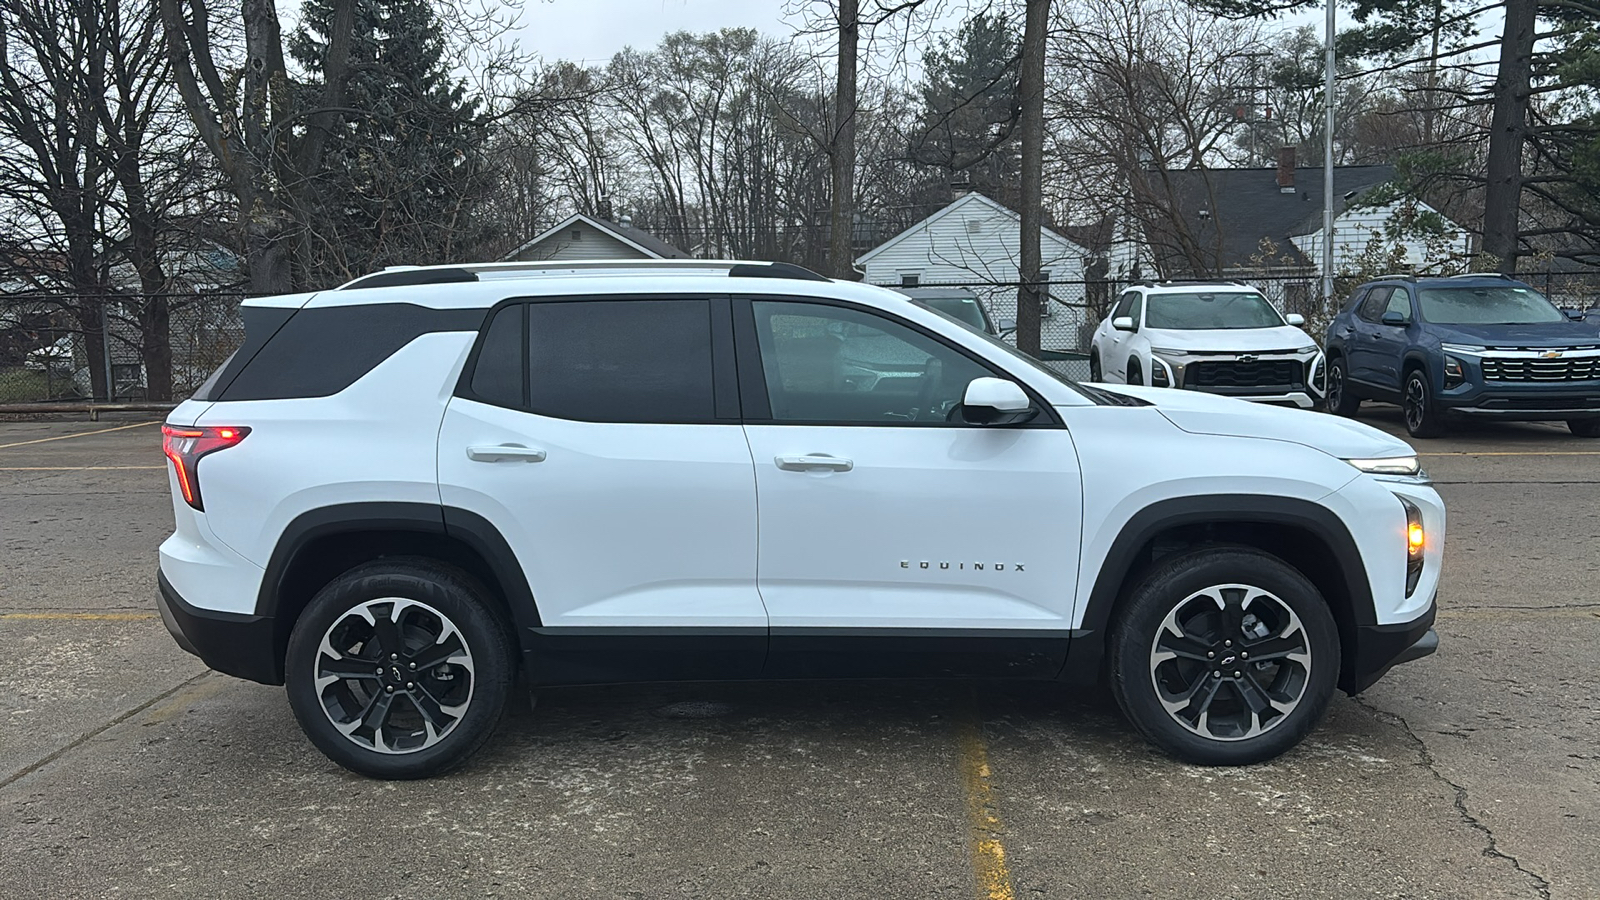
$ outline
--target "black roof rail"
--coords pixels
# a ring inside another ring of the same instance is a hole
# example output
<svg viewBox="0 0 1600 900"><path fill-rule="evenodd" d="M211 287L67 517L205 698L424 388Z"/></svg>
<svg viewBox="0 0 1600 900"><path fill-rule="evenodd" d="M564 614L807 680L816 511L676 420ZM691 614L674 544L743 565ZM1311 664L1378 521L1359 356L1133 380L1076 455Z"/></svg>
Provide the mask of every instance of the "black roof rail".
<svg viewBox="0 0 1600 900"><path fill-rule="evenodd" d="M386 270L362 277L341 286L339 290L434 284L477 282L480 278L474 273L462 268L422 268L410 269L400 268Z"/></svg>
<svg viewBox="0 0 1600 900"><path fill-rule="evenodd" d="M1400 280L1411 282L1417 281L1417 277L1415 274L1395 273L1390 273L1377 276L1368 280L1373 281Z"/></svg>
<svg viewBox="0 0 1600 900"><path fill-rule="evenodd" d="M830 279L805 267L790 263L779 262L769 263L741 263L731 266L727 273L729 277L782 278L815 281L830 281Z"/></svg>

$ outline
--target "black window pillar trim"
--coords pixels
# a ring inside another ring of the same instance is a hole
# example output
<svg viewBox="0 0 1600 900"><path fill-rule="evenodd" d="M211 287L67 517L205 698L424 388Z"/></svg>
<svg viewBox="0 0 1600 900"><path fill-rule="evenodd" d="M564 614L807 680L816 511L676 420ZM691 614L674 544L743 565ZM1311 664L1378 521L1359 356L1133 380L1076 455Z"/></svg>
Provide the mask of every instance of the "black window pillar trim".
<svg viewBox="0 0 1600 900"><path fill-rule="evenodd" d="M1212 524L1225 525L1251 524L1301 527L1317 537L1332 553L1349 598L1349 612L1357 633L1341 634L1345 662L1356 661L1355 639L1360 632L1376 624L1376 612L1365 563L1346 525L1330 510L1312 501L1271 495L1231 494L1181 497L1157 502L1138 511L1124 524L1101 563L1066 662L1057 679L1077 683L1091 683L1100 679L1112 615L1137 573L1142 549L1157 535L1171 528Z"/></svg>

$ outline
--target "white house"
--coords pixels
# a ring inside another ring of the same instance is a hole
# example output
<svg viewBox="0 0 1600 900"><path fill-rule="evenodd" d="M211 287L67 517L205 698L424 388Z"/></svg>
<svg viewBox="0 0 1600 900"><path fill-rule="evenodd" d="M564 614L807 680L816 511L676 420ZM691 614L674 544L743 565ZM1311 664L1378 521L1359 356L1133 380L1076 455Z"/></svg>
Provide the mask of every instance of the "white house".
<svg viewBox="0 0 1600 900"><path fill-rule="evenodd" d="M501 261L562 261L624 259L675 259L688 257L685 252L633 226L627 216L616 222L579 213L572 215L504 255Z"/></svg>
<svg viewBox="0 0 1600 900"><path fill-rule="evenodd" d="M1020 215L980 193L970 192L858 258L854 263L868 284L895 287L950 285L968 289L983 303L993 320L1015 319L1020 275ZM1042 347L1047 350L1077 350L1081 342L1079 333L1084 319L1080 284L1064 295L1061 291L1042 308ZM1090 252L1053 230L1041 230L1041 279L1048 282L1082 282Z"/></svg>

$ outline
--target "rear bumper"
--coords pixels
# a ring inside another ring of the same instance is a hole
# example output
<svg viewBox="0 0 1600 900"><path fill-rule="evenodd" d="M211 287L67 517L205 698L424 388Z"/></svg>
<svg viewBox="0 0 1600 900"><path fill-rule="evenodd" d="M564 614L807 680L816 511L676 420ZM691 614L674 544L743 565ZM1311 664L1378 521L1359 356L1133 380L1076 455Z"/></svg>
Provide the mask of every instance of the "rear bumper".
<svg viewBox="0 0 1600 900"><path fill-rule="evenodd" d="M1350 695L1358 694L1378 681L1394 666L1433 654L1437 650L1439 639L1432 627L1436 616L1436 604L1430 604L1424 614L1409 622L1384 625L1356 625L1356 642L1353 654L1347 657L1345 669L1341 675L1340 688Z"/></svg>
<svg viewBox="0 0 1600 900"><path fill-rule="evenodd" d="M259 683L276 685L283 683L282 661L276 647L274 620L270 617L199 609L186 602L173 587L164 573L158 573L159 596L157 604L162 620L178 645L217 671Z"/></svg>

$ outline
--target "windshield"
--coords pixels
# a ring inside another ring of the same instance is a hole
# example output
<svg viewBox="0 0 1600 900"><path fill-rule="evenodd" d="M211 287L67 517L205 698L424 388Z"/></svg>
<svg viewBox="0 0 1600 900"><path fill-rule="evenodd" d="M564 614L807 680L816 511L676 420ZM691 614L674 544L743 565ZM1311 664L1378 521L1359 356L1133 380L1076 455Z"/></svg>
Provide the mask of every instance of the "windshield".
<svg viewBox="0 0 1600 900"><path fill-rule="evenodd" d="M1530 287L1496 286L1423 288L1418 291L1422 317L1426 321L1439 324L1479 325L1556 323L1564 321L1564 315L1542 295Z"/></svg>
<svg viewBox="0 0 1600 900"><path fill-rule="evenodd" d="M1277 327L1285 323L1265 297L1253 292L1152 293L1147 299L1146 327L1179 330L1202 329L1239 329Z"/></svg>
<svg viewBox="0 0 1600 900"><path fill-rule="evenodd" d="M921 299L916 302L928 308L945 315L977 331L988 331L982 308L975 298L948 297L942 298Z"/></svg>

